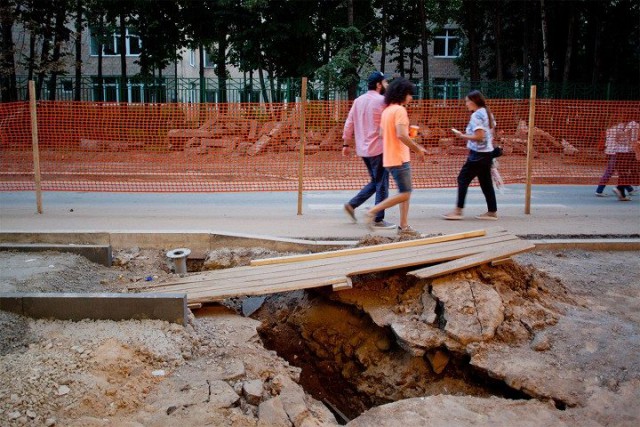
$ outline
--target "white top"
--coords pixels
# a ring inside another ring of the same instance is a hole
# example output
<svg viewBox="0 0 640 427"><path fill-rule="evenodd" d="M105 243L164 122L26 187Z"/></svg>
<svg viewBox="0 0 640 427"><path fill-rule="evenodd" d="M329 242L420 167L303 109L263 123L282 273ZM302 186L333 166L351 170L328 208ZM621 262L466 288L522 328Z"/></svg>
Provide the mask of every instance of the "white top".
<svg viewBox="0 0 640 427"><path fill-rule="evenodd" d="M489 152L493 151L493 130L490 125L487 110L484 108L480 108L473 112L465 131L466 135L473 135L476 130L480 129L484 130L485 136L484 141L477 141L467 140L467 148L474 151L481 152ZM493 124L495 128L496 124L494 119Z"/></svg>
<svg viewBox="0 0 640 427"><path fill-rule="evenodd" d="M626 124L621 122L611 127L606 131L605 150L605 154L612 155L618 153L627 153L632 152L631 139L634 127L632 123Z"/></svg>

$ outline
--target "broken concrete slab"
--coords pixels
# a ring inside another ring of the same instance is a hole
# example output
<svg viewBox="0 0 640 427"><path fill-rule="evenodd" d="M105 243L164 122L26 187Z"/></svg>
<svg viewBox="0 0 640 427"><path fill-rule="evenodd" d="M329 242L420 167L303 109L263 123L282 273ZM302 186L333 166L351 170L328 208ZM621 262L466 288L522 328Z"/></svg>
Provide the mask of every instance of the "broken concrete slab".
<svg viewBox="0 0 640 427"><path fill-rule="evenodd" d="M492 338L495 334L497 327L501 325L504 319L504 308L501 297L494 288L481 282L473 280L466 280L462 281L452 280L449 276L443 279L435 280L432 286L432 295L445 306L443 314L446 321L445 332L453 337L462 344L478 341L484 341Z"/></svg>
<svg viewBox="0 0 640 427"><path fill-rule="evenodd" d="M7 311L34 318L51 318L76 321L85 319L102 320L131 320L156 319L186 325L188 312L186 294L156 294L150 293L130 294L108 293L0 293L0 310Z"/></svg>

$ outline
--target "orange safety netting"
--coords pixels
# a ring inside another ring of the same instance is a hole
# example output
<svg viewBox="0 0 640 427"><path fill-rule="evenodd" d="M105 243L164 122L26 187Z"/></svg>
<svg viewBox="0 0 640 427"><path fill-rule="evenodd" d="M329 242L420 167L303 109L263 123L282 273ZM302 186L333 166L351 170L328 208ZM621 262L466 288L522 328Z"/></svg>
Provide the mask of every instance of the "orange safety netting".
<svg viewBox="0 0 640 427"><path fill-rule="evenodd" d="M40 165L43 191L211 192L252 191L297 191L302 131L301 103L250 104L119 104L82 102L38 101L37 108ZM598 184L610 158L604 152L606 131L621 123L640 122L640 101L573 101L544 99L536 101L533 155L533 184ZM326 190L357 189L369 181L366 169L359 157L342 157L342 129L351 103L345 101L309 101L304 111L305 121L304 190ZM467 155L463 140L454 138L451 127L464 130L470 115L462 100L419 100L408 106L411 122L420 126L418 141L426 146L429 153L426 162L414 161L412 165L414 188L455 187L457 174ZM29 103L0 103L0 191L33 190L35 186ZM526 178L526 152L530 101L489 99L488 103L498 123L496 140L504 149L505 155L499 159L499 171L505 183L524 183ZM637 181L638 161L631 154L620 156L610 184L616 183L619 175Z"/></svg>

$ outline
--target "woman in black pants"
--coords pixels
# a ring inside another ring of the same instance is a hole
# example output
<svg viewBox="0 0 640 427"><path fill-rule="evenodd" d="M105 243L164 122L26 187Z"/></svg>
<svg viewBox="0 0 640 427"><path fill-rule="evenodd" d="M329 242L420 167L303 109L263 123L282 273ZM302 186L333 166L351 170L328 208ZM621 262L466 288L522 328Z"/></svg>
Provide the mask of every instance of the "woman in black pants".
<svg viewBox="0 0 640 427"><path fill-rule="evenodd" d="M456 136L466 140L469 151L469 155L458 176L458 192L456 209L442 216L448 220L459 220L463 218L463 209L468 188L472 180L477 177L486 200L488 211L481 215L476 216L477 219L488 220L497 220L497 204L491 176L493 144L495 121L493 115L487 105L484 97L481 92L474 90L465 97L465 105L472 112L470 120L466 128L465 133L452 129Z"/></svg>

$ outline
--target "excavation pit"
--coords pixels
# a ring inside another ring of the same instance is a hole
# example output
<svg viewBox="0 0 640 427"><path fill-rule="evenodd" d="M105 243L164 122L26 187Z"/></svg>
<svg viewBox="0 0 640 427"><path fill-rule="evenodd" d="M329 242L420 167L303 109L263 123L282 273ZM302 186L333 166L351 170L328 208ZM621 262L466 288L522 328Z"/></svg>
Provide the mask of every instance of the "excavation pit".
<svg viewBox="0 0 640 427"><path fill-rule="evenodd" d="M404 271L392 273L363 275L354 280L354 289L337 293L319 292L296 292L269 297L263 306L254 317L263 322L259 332L266 347L275 351L290 363L301 368L300 384L315 398L324 402L343 420L353 419L369 408L403 399L442 394L485 397L494 396L511 399L530 399L529 395L508 385L503 381L492 378L488 373L470 364L472 350L467 349L481 344L482 331L476 341L458 331L458 340L446 336L446 317L450 317L452 323L462 322L447 311L443 302L432 299L432 304L426 301L433 292L433 282L424 282L408 279ZM431 329L431 341L420 348L416 341L410 342L412 334L425 334L425 329Z"/></svg>
<svg viewBox="0 0 640 427"><path fill-rule="evenodd" d="M374 425L454 425L474 425L474 419L489 419L497 425L529 424L534 425L635 425L639 419L636 403L640 397L640 317L638 307L640 261L638 252L598 252L560 250L519 254L513 263L470 269L441 281L422 282L406 280L404 272L353 277L354 289L337 292L326 290L272 295L251 318L240 316L239 297L224 302L236 311L203 307L186 327L154 321L116 322L93 321L69 322L25 319L0 312L0 378L5 386L0 394L2 424L35 413L39 425L54 417L61 426L108 418L113 423L137 422L143 425L197 425L207 421L219 426L232 420L240 425L255 425L260 417L259 405L294 396L308 408L308 414L333 426L317 401L332 409L338 421L372 407L350 422L355 427ZM116 252L118 262L112 268L100 267L74 255L2 253L0 257L4 290L26 292L129 292L152 284L173 280L174 275L164 267L164 251L137 249ZM493 289L503 305L503 318L490 338L496 300ZM261 397L244 391L260 380L265 387ZM280 333L270 340L265 331L270 325ZM36 360L39 376L32 375ZM287 363L267 346L292 362Z"/></svg>

